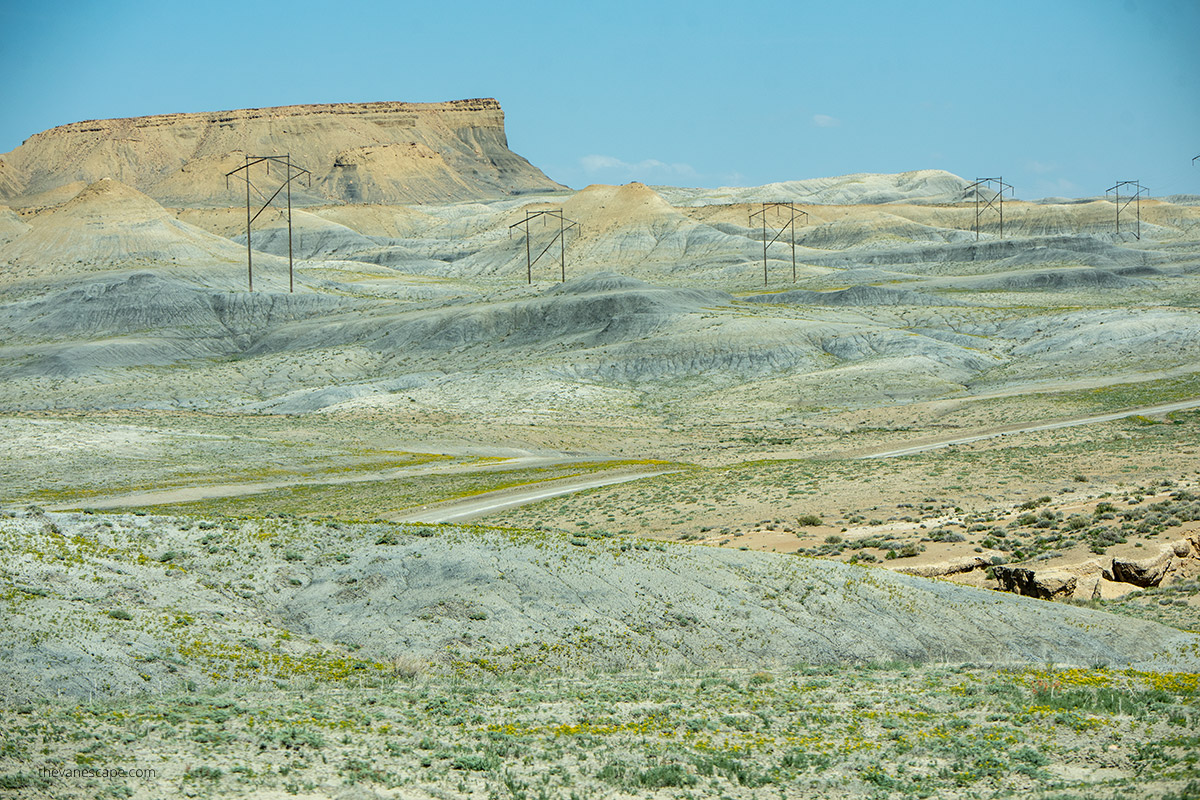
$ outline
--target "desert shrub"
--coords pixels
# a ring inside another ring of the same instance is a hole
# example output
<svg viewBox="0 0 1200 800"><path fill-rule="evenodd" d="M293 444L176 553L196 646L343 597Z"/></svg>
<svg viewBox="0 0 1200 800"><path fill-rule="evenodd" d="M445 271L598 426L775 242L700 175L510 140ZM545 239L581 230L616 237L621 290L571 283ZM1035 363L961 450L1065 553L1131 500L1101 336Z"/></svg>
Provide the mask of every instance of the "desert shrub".
<svg viewBox="0 0 1200 800"><path fill-rule="evenodd" d="M381 783L387 783L387 775L376 768L372 762L360 759L347 758L339 770L349 784L355 784L367 781Z"/></svg>
<svg viewBox="0 0 1200 800"><path fill-rule="evenodd" d="M655 766L641 772L637 775L637 783L644 787L651 788L680 787L694 785L697 781L696 777L690 774L679 764L668 764Z"/></svg>
<svg viewBox="0 0 1200 800"><path fill-rule="evenodd" d="M318 732L296 727L290 727L284 730L265 733L259 736L260 745L267 746L274 745L293 750L300 750L304 748L321 749L325 743L323 736Z"/></svg>
<svg viewBox="0 0 1200 800"><path fill-rule="evenodd" d="M1034 704L1060 710L1088 710L1101 711L1113 714L1127 714L1133 716L1144 716L1148 713L1156 713L1174 704L1174 698L1168 693L1160 689L1138 690L1112 687L1061 689L1038 687L1033 691Z"/></svg>
<svg viewBox="0 0 1200 800"><path fill-rule="evenodd" d="M785 754L781 760L781 767L793 769L806 769L811 767L818 771L823 771L832 763L832 757L825 754L807 752L799 750L794 750Z"/></svg>
<svg viewBox="0 0 1200 800"><path fill-rule="evenodd" d="M494 769L499 766L499 760L495 755L475 754L466 754L454 758L451 765L454 769L470 771L483 771Z"/></svg>
<svg viewBox="0 0 1200 800"><path fill-rule="evenodd" d="M606 764L596 773L596 777L602 780L612 783L622 783L626 775L631 770L624 764L617 761L611 761Z"/></svg>
<svg viewBox="0 0 1200 800"><path fill-rule="evenodd" d="M1162 800L1200 800L1200 780L1192 780L1176 793L1170 793L1164 794Z"/></svg>
<svg viewBox="0 0 1200 800"><path fill-rule="evenodd" d="M50 783L49 779L30 773L17 773L0 775L0 789L15 790L30 788L46 788Z"/></svg>
<svg viewBox="0 0 1200 800"><path fill-rule="evenodd" d="M860 774L861 778L866 782L874 785L884 790L890 790L899 786L899 781L888 773L882 768L878 766L871 766L864 770Z"/></svg>
<svg viewBox="0 0 1200 800"><path fill-rule="evenodd" d="M425 671L428 666L426 662L420 659L405 655L398 655L391 660L392 674L399 677L410 679L419 676Z"/></svg>
<svg viewBox="0 0 1200 800"><path fill-rule="evenodd" d="M1050 758L1039 751L1031 747L1025 747L1012 753L1012 758L1017 761L1023 762L1035 766L1044 766L1050 764Z"/></svg>
<svg viewBox="0 0 1200 800"><path fill-rule="evenodd" d="M218 768L205 765L201 765L187 770L183 777L185 781L192 780L198 780L215 781L220 779L224 772Z"/></svg>
<svg viewBox="0 0 1200 800"><path fill-rule="evenodd" d="M699 774L707 776L722 775L731 781L750 788L757 788L774 781L770 775L755 765L730 754L720 752L701 756L694 756L692 760Z"/></svg>

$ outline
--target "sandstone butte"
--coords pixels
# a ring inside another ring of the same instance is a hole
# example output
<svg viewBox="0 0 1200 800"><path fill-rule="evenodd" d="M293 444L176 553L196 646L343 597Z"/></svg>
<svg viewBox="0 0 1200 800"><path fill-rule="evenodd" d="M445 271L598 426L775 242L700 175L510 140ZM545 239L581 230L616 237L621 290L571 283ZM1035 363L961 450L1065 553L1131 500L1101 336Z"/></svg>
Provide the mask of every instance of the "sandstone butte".
<svg viewBox="0 0 1200 800"><path fill-rule="evenodd" d="M306 183L296 184L292 201L301 206L352 203L405 204L494 198L563 188L508 147L502 108L494 98L430 103L379 102L303 105L76 122L36 133L11 152L0 156L0 203L14 206L35 205L37 196L111 177L137 189L165 205L177 207L225 207L237 205L245 183L226 182L225 174L245 162L245 155L286 154L312 173L311 189Z"/></svg>

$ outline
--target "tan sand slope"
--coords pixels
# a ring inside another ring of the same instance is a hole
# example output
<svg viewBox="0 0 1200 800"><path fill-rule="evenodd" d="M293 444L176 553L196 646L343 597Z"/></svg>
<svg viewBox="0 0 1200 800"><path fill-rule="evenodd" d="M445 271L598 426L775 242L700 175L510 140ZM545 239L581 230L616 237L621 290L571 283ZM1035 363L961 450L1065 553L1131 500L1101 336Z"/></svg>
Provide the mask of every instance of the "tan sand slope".
<svg viewBox="0 0 1200 800"><path fill-rule="evenodd" d="M151 198L115 180L103 179L91 185L65 204L32 217L25 232L20 232L0 248L0 260L12 265L3 274L4 282L110 269L135 262L197 265L217 263L233 265L245 263L245 249L226 239L176 219ZM276 260L264 256L261 265L265 267Z"/></svg>
<svg viewBox="0 0 1200 800"><path fill-rule="evenodd" d="M5 206L0 206L0 243L11 239L28 230L29 226L25 223L9 208Z"/></svg>

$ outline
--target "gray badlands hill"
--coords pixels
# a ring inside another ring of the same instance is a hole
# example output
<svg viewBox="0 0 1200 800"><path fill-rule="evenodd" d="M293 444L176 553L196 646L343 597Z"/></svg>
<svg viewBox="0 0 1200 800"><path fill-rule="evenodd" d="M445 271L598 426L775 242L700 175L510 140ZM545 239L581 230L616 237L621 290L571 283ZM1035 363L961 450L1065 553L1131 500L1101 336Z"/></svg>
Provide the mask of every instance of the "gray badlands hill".
<svg viewBox="0 0 1200 800"><path fill-rule="evenodd" d="M505 664L542 660L556 666L619 667L664 664L777 666L797 662L837 664L890 660L1043 665L1047 663L1194 670L1199 664L1200 637L1155 623L890 572L795 556L612 538L442 527L328 524L296 520L200 522L166 517L42 513L33 509L0 516L0 533L16 613L0 629L1 697L109 695L175 688L189 681L210 685L214 664L238 683L265 681L260 662L282 656L315 661L343 646L369 661L411 660Z"/></svg>
<svg viewBox="0 0 1200 800"><path fill-rule="evenodd" d="M760 296L765 302L741 302L718 290L655 285L611 272L596 273L550 287L482 290L407 300L316 292L233 292L194 283L182 275L139 270L107 273L45 295L29 296L0 306L0 406L37 409L64 403L76 408L137 407L267 408L292 412L312 411L370 395L385 406L414 402L455 412L485 404L489 413L518 414L548 387L585 392L599 404L633 402L627 390L670 398L684 380L690 401L702 405L724 388L763 378L776 382L758 389L761 396L794 397L797 392L817 392L828 401L835 397L931 397L985 381L1058 377L1151 364L1194 364L1200 348L1200 317L1187 308L1041 309L978 309L925 292L869 286L826 292L784 293Z"/></svg>
<svg viewBox="0 0 1200 800"><path fill-rule="evenodd" d="M806 254L808 263L839 267L906 265L962 264L981 263L1001 264L1009 268L1055 264L1078 264L1101 268L1120 268L1141 267L1165 261L1163 254L1151 251L1124 248L1088 235L1057 234L1052 236L1027 236L935 243L906 244L830 252L822 255Z"/></svg>
<svg viewBox="0 0 1200 800"><path fill-rule="evenodd" d="M833 177L786 181L755 187L724 187L717 189L693 189L662 186L656 188L671 204L679 206L701 206L724 203L787 202L816 204L953 203L962 201L970 181L943 170L927 169L894 174L859 173Z"/></svg>
<svg viewBox="0 0 1200 800"><path fill-rule="evenodd" d="M241 202L235 185L227 188L224 174L244 163L245 154L291 154L292 160L313 172L312 189L297 187L292 200L300 204L441 202L550 191L563 188L508 148L502 109L493 98L435 103L376 102L292 106L77 122L37 133L0 159L0 200L45 193L69 183L114 178L170 206L230 206ZM269 181L263 167L254 174Z"/></svg>
<svg viewBox="0 0 1200 800"><path fill-rule="evenodd" d="M749 296L741 299L749 302L764 303L789 303L828 306L957 306L963 303L916 291L876 286L859 285L840 290L827 291L795 290Z"/></svg>

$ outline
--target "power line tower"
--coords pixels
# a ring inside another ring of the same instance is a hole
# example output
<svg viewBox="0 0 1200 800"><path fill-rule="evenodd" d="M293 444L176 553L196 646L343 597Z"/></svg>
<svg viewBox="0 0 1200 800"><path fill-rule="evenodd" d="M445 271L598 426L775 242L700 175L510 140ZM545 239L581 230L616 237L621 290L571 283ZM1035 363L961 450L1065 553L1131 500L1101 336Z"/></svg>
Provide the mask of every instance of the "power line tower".
<svg viewBox="0 0 1200 800"><path fill-rule="evenodd" d="M1147 187L1142 186L1139 181L1118 181L1115 186L1106 191L1106 196L1113 193L1116 210L1116 233L1120 235L1120 224L1121 212L1131 203L1135 203L1136 213L1136 220L1135 237L1140 241L1140 201L1144 196L1148 196ZM1121 199L1121 187L1132 187L1127 191L1127 198L1122 204ZM1128 194L1130 190L1133 194Z"/></svg>
<svg viewBox="0 0 1200 800"><path fill-rule="evenodd" d="M252 223L275 199L286 188L289 254L289 292L294 292L291 190L292 181L303 175L308 175L308 185L311 189L311 172L292 163L289 153L282 155L254 156L246 154L244 165L226 173L226 185L229 189L229 178L237 173L242 172L246 188L246 206L247 220L246 237L249 292L253 290L251 231ZM269 198L251 181L250 168L265 161L266 175L270 176L270 163L284 166L284 181ZM251 217L251 197L250 193L252 188L265 202Z"/></svg>
<svg viewBox="0 0 1200 800"><path fill-rule="evenodd" d="M509 226L510 239L514 228L524 227L527 263L527 283L532 284L532 267L552 246L557 241L560 245L560 258L561 280L565 283L565 237L568 230L576 229L576 236L580 233L581 229L578 223L567 218L563 214L562 208L549 210L535 211L526 210L524 219ZM559 223L559 228L553 237L536 257L531 257L531 241L529 223L539 217L543 219L543 228L552 220L556 219Z"/></svg>
<svg viewBox="0 0 1200 800"><path fill-rule="evenodd" d="M980 224L982 215L990 209L997 212L999 217L999 236L1003 239L1003 204L1005 190L1011 195L1013 187L1003 181L1002 177L992 177L990 178L978 178L963 191L974 191L975 213L975 231L977 241L980 235Z"/></svg>
<svg viewBox="0 0 1200 800"><path fill-rule="evenodd" d="M793 202L763 202L761 210L750 213L749 218L749 224L753 227L755 218L760 216L762 228L764 286L768 284L767 271L767 248L781 237L785 231L790 233L793 284L797 280L795 249L795 224L798 214L807 220L808 213L795 207ZM774 236L768 241L768 211L775 211L775 222L769 229ZM774 224L780 225L777 232Z"/></svg>

